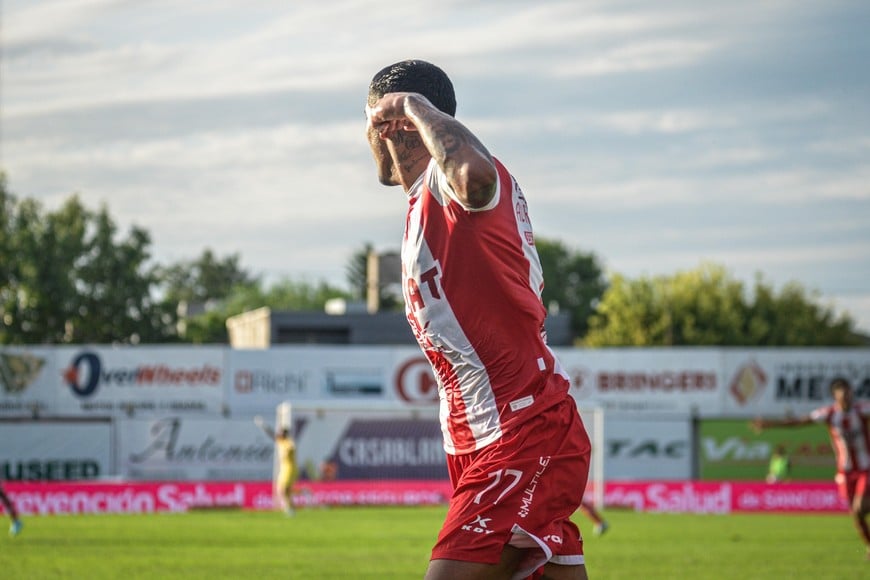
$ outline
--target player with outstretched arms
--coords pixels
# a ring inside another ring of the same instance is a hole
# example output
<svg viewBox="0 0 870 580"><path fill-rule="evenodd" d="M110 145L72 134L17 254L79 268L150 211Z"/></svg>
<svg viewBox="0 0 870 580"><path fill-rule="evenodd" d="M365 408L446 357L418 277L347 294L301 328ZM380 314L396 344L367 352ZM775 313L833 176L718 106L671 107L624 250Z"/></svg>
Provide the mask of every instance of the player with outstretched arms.
<svg viewBox="0 0 870 580"><path fill-rule="evenodd" d="M295 513L294 496L294 486L299 473L296 463L296 446L289 429L285 427L276 432L259 416L255 416L254 422L269 438L275 441L279 467L275 485L276 494L280 499L285 514L292 517Z"/></svg>
<svg viewBox="0 0 870 580"><path fill-rule="evenodd" d="M822 423L827 426L832 445L835 452L837 470L835 478L841 497L848 502L853 520L860 536L866 547L867 558L870 559L870 529L868 529L867 516L870 511L870 489L867 484L870 477L870 431L867 426L870 419L870 402L853 400L853 392L851 384L845 379L837 378L830 383L830 391L834 400L833 404L821 407L804 416L780 420L757 419L752 422L752 427L758 431L774 427L794 427L816 423Z"/></svg>
<svg viewBox="0 0 870 580"><path fill-rule="evenodd" d="M581 504L589 471L590 442L569 389L569 379L546 342L543 330L546 311L541 301L543 278L525 196L513 176L455 116L456 102L452 83L442 69L419 59L393 63L376 74L370 83L366 110L368 139L381 183L403 187L408 205L401 253L403 288L407 316L419 344L432 367L438 384L442 433L453 491L445 521L433 548L426 580L443 580L541 577L563 580L587 578L580 532L570 518Z"/></svg>

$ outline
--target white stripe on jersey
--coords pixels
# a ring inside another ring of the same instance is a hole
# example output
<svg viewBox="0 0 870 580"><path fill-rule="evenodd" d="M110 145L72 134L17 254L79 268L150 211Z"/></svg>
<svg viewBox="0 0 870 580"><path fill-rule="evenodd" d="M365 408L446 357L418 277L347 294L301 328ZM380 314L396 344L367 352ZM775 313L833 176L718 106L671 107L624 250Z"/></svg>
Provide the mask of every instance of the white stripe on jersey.
<svg viewBox="0 0 870 580"><path fill-rule="evenodd" d="M847 473L854 471L865 471L870 469L870 452L866 422L866 418L870 411L870 405L864 402L853 403L849 411L845 412L832 405L820 408L812 412L810 416L814 421L826 423L828 427L831 440L836 456L838 472Z"/></svg>
<svg viewBox="0 0 870 580"><path fill-rule="evenodd" d="M534 242L534 236L528 212L528 207L521 189L512 176L512 202L515 209L518 233L522 242L522 248L525 256L530 265L529 280L530 287L540 299L544 285L543 272Z"/></svg>
<svg viewBox="0 0 870 580"><path fill-rule="evenodd" d="M544 280L523 193L505 168L498 161L499 183L496 198L486 209L472 210L461 205L434 160L408 193L409 205L402 247L403 292L408 320L423 351L431 363L439 386L441 425L447 454L463 454L483 447L501 438L503 431L567 397L568 383L563 370L541 335L546 311L540 299Z"/></svg>
<svg viewBox="0 0 870 580"><path fill-rule="evenodd" d="M409 283L402 284L409 322L427 357L435 365L432 359L447 352L453 374L460 377L462 381L476 385L474 389L463 389L460 393L466 410L467 422L478 449L501 438L497 405L485 366L471 345L454 313L449 301L442 299L443 292L438 285L441 275L441 265L432 255L424 237L422 228L417 228L413 240L404 240L401 252L403 279L417 281L419 296L409 295ZM450 431L450 403L448 398L453 388L449 378L436 371L435 377L439 387L439 415L446 453L456 454L457 446ZM435 334L428 334L418 327L418 321L411 310L418 301L426 305L426 318L425 327L433 326L440 330ZM415 203L409 212L408 223L420 224L422 203ZM429 182L431 192L442 206L448 203L433 182ZM419 187L411 190L420 193Z"/></svg>

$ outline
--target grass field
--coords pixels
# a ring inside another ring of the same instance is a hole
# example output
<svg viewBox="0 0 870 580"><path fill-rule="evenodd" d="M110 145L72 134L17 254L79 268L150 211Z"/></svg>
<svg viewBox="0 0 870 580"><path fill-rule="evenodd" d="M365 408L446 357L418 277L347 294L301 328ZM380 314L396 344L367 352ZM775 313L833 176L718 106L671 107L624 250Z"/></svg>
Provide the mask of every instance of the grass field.
<svg viewBox="0 0 870 580"><path fill-rule="evenodd" d="M111 515L27 517L23 533L18 538L0 537L0 576L3 580L52 578L123 579L194 579L251 578L350 579L423 578L430 549L445 512L443 507L395 508L362 507L302 510L292 519L277 513L233 511L168 515L122 516ZM870 578L870 564L847 515L747 515L709 516L650 514L611 510L606 513L612 529L602 538L592 537L590 523L577 514L577 521L586 538L587 569L592 580L617 579L847 579Z"/></svg>

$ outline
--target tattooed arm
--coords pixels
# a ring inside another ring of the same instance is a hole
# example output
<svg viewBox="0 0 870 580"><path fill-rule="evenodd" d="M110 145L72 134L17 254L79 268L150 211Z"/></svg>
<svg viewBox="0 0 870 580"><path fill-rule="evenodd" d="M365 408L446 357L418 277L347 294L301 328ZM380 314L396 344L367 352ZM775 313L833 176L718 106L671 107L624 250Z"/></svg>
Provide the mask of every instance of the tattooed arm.
<svg viewBox="0 0 870 580"><path fill-rule="evenodd" d="M408 156L412 162L416 148L411 141L419 137L422 146L443 170L460 201L468 207L479 208L489 203L496 191L497 172L491 156L486 148L471 131L453 117L440 111L421 95L416 93L389 93L367 109L369 123L376 129L381 139L400 139L407 145Z"/></svg>

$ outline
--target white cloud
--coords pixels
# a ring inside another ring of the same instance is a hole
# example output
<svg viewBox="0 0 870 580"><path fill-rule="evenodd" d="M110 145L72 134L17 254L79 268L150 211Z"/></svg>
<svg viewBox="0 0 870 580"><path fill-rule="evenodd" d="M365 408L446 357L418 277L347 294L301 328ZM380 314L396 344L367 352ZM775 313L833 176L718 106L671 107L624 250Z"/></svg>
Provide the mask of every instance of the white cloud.
<svg viewBox="0 0 870 580"><path fill-rule="evenodd" d="M378 186L361 129L338 94L363 97L368 79L381 65L412 56L439 62L457 81L468 122L510 166L528 193L539 234L590 247L627 274L690 267L706 256L747 271L799 272L809 287L823 285L832 273L856 272L858 291L870 288L865 247L870 247L870 142L866 98L849 93L867 79L867 70L849 64L813 39L837 37L837 15L849 2L696 3L676 1L648 4L612 1L474 2L429 0L385 5L378 0L214 2L77 0L63 1L4 1L2 163L15 193L36 196L52 205L78 190L87 203L105 202L122 225L137 223L151 230L156 258L169 261L192 256L208 245L221 252L242 252L244 264L274 274L323 274L340 284L347 254L365 241L396 247L404 209L401 192ZM789 59L816 54L831 74L821 81L811 69ZM858 42L848 53L866 62L867 44Z"/></svg>

